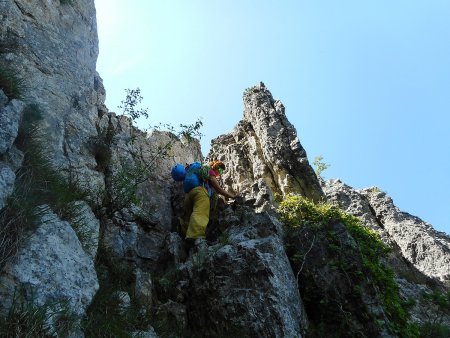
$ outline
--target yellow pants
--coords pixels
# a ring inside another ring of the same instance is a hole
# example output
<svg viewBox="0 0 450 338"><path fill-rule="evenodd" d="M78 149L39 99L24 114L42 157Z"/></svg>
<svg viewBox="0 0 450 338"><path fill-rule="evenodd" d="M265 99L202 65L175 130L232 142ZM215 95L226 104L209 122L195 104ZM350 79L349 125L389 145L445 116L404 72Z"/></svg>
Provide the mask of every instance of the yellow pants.
<svg viewBox="0 0 450 338"><path fill-rule="evenodd" d="M186 238L205 238L205 234L207 225L209 221L210 207L210 199L204 187L200 186L195 188L194 188L186 195L184 203L185 212L189 215L190 213L189 221L186 234Z"/></svg>

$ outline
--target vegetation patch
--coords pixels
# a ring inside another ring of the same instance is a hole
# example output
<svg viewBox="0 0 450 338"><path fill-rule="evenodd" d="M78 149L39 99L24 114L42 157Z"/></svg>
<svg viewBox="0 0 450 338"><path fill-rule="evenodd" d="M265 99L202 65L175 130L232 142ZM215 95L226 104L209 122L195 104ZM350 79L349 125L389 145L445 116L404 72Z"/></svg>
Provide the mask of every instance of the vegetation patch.
<svg viewBox="0 0 450 338"><path fill-rule="evenodd" d="M0 336L3 337L64 337L69 335L69 333L77 329L79 321L78 317L70 311L67 301L49 302L43 306L36 306L32 300L27 300L23 291L19 290L14 296L13 303L6 316L0 320Z"/></svg>
<svg viewBox="0 0 450 338"><path fill-rule="evenodd" d="M26 88L25 80L19 75L17 71L12 70L11 68L7 66L3 63L0 63L0 88L5 94L9 99L19 99L23 98L23 95Z"/></svg>
<svg viewBox="0 0 450 338"><path fill-rule="evenodd" d="M401 337L419 337L418 327L409 322L405 303L401 301L392 270L385 266L382 262L389 250L382 242L377 234L369 228L363 226L357 218L344 212L331 204L323 203L316 204L298 195L289 195L280 203L279 212L288 232L286 243L288 255L299 282L299 288L312 324L309 337L325 337L372 336L385 332Z"/></svg>

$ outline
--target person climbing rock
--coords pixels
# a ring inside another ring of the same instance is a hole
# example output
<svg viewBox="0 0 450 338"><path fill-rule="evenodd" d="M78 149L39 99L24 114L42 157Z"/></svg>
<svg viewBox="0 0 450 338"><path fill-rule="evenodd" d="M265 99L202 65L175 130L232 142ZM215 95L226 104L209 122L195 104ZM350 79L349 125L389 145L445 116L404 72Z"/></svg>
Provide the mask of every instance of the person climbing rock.
<svg viewBox="0 0 450 338"><path fill-rule="evenodd" d="M239 197L239 194L232 194L221 187L218 181L226 167L223 162L216 160L211 162L207 165L203 165L197 162L185 166L183 171L182 165L178 164L172 169L172 176L175 180L179 181L183 180L183 187L186 194L184 202L184 208L185 216L180 220L182 231L185 232L187 241L193 241L198 238L206 238L206 228L209 221L210 211L210 198L215 194L220 194L227 198L235 199Z"/></svg>

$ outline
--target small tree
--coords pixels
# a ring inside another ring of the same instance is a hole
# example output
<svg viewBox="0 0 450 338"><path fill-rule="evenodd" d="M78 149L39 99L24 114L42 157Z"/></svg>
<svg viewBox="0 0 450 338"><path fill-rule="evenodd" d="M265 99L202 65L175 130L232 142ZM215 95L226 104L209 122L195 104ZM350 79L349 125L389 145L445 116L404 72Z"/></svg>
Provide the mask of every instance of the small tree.
<svg viewBox="0 0 450 338"><path fill-rule="evenodd" d="M315 168L315 172L318 177L321 177L322 172L329 168L331 166L323 161L323 156L321 155L318 156L316 156L313 161L313 164Z"/></svg>
<svg viewBox="0 0 450 338"><path fill-rule="evenodd" d="M148 108L136 108L142 102L143 98L140 94L140 88L135 89L125 89L126 95L125 99L120 103L122 104L117 107L122 110L122 115L130 117L133 122L137 119L142 116L143 117L148 118Z"/></svg>

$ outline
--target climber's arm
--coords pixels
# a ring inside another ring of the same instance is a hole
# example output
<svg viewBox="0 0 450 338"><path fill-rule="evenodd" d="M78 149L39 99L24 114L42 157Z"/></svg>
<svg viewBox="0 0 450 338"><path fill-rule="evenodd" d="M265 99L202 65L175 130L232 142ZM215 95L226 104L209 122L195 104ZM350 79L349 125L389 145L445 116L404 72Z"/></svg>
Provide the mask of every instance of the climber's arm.
<svg viewBox="0 0 450 338"><path fill-rule="evenodd" d="M211 186L213 187L216 192L226 197L231 198L233 199L237 197L237 195L234 195L228 192L222 188L219 184L217 180L214 176L211 176L210 179Z"/></svg>

